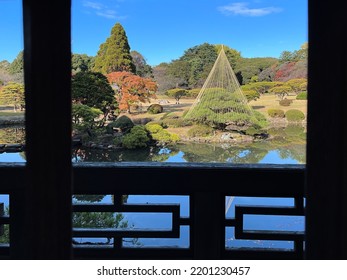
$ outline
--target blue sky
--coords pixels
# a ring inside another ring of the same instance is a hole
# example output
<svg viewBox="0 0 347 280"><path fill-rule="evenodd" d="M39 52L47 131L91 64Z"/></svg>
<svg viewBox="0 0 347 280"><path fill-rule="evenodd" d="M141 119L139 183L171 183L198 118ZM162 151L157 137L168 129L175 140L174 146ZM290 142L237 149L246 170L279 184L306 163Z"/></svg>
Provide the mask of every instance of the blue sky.
<svg viewBox="0 0 347 280"><path fill-rule="evenodd" d="M89 55L96 55L100 44L110 35L110 30L115 23L120 22L126 31L131 49L139 51L147 60L150 65L156 65L162 62L169 62L180 57L186 49L206 42L214 44L223 44L240 51L243 57L263 57L268 56L277 57L285 50L293 51L300 48L303 43L307 41L307 0L176 0L73 0L72 11L72 48L74 53L85 53ZM23 46L21 12L21 0L0 0L0 61L4 59L12 61Z"/></svg>

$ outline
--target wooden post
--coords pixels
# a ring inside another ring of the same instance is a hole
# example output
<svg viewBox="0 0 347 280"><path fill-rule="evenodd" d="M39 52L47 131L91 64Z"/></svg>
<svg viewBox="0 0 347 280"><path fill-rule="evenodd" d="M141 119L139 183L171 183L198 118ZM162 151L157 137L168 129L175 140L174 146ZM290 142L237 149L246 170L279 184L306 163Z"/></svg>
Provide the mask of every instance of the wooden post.
<svg viewBox="0 0 347 280"><path fill-rule="evenodd" d="M26 103L26 145L28 185L26 210L27 218L27 259L67 259L71 257L71 202L72 186L71 143L71 96L70 91L71 69L71 19L71 0L54 0L50 1L38 0L23 0L24 34L24 60Z"/></svg>
<svg viewBox="0 0 347 280"><path fill-rule="evenodd" d="M0 203L0 216L1 218L4 214L4 203ZM4 233L4 225L2 224L0 224L0 235L1 237Z"/></svg>
<svg viewBox="0 0 347 280"><path fill-rule="evenodd" d="M306 255L307 259L347 259L347 253L347 113L347 57L346 53L347 45L345 39L347 20L346 13L347 3L336 0L329 1L329 5L321 1L309 0L309 48L308 127L307 166L307 185L306 194L307 200ZM321 19L324 13L324 20Z"/></svg>
<svg viewBox="0 0 347 280"><path fill-rule="evenodd" d="M196 192L193 197L194 203L194 225L193 231L194 237L194 259L221 259L222 247L224 244L224 236L223 231L225 230L223 221L224 217L224 209L225 201L219 192Z"/></svg>
<svg viewBox="0 0 347 280"><path fill-rule="evenodd" d="M26 255L27 251L22 249L27 247L25 235L23 233L27 232L26 223L26 209L22 206L26 206L26 199L25 192L22 189L11 192L10 197L10 204L9 202L10 208L10 259L23 259L29 257Z"/></svg>

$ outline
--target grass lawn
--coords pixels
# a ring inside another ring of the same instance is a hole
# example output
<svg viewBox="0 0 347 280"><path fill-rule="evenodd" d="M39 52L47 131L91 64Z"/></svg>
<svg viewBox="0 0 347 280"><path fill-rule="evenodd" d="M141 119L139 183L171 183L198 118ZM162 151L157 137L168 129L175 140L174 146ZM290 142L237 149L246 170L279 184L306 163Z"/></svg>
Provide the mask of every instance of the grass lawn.
<svg viewBox="0 0 347 280"><path fill-rule="evenodd" d="M189 109L193 103L195 99L189 99L183 98L180 100L180 104L174 104L176 103L175 99L170 98L164 95L158 95L156 99L151 99L151 103L142 103L142 113L138 112L128 115L131 119L144 118L150 118L154 120L159 120L164 114L169 112L173 112L179 116L183 115L183 112ZM261 96L258 100L249 102L251 103L248 104L254 108L257 111L261 112L265 117L269 117L267 113L268 109L280 109L285 112L292 109L296 109L302 111L306 117L307 113L307 100L296 100L296 96L288 96L287 99L294 100L290 106L283 106L279 105L279 100L277 96L271 94L267 94ZM169 102L166 104L162 104L164 110L163 113L152 115L154 114L147 114L146 110L150 104L160 103L162 100Z"/></svg>
<svg viewBox="0 0 347 280"><path fill-rule="evenodd" d="M5 117L16 116L24 116L24 111L20 112L14 112L4 111L0 111L0 117L5 116Z"/></svg>
<svg viewBox="0 0 347 280"><path fill-rule="evenodd" d="M293 100L293 103L289 106L283 106L279 105L279 100L277 96L268 94L264 94L266 95L262 95L259 99L255 101L252 101L248 104L250 105L256 110L262 113L267 117L269 117L267 113L268 109L280 109L284 111L285 112L292 109L296 109L302 111L305 115L306 117L307 113L307 100L296 100L296 96L288 96L287 99Z"/></svg>
<svg viewBox="0 0 347 280"><path fill-rule="evenodd" d="M14 112L13 107L11 106L5 106L1 105L0 108L0 117L2 116L6 117L17 116L24 116L24 111L20 111Z"/></svg>
<svg viewBox="0 0 347 280"><path fill-rule="evenodd" d="M159 120L167 113L174 112L177 116L181 116L184 112L185 111L189 109L194 101L194 99L182 99L180 100L180 104L176 104L176 100L172 98L170 98L166 96L157 95L157 99L151 99L151 103L142 103L141 109L142 111L141 112L137 111L138 112L135 111L130 114L123 114L121 115L126 115L132 119L149 118L153 119L155 121ZM161 101L165 101L169 103L160 105L163 106L163 113L155 114L151 114L147 113L147 108L152 104L160 104Z"/></svg>

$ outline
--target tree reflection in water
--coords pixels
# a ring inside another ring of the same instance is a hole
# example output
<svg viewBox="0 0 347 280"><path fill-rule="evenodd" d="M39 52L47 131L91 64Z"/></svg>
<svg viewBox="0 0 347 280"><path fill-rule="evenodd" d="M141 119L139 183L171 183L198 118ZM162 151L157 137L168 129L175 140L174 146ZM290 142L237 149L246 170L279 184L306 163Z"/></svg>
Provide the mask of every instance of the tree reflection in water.
<svg viewBox="0 0 347 280"><path fill-rule="evenodd" d="M213 144L191 143L178 144L174 146L144 148L146 149L128 150L122 149L111 151L107 150L85 149L75 149L73 152L73 162L118 162L122 161L129 162L163 162L167 161L176 162L196 162L207 163L214 162L240 164L253 164L266 162L265 157L271 152L276 154L275 164L280 164L288 159L299 164L304 164L306 161L306 134L305 127L298 125L288 125L287 127L273 128L269 129L269 140L260 140L250 144L245 144L217 143Z"/></svg>
<svg viewBox="0 0 347 280"><path fill-rule="evenodd" d="M15 127L9 127L3 126L5 127L0 127L0 144L24 144L25 142L25 128L21 126Z"/></svg>
<svg viewBox="0 0 347 280"><path fill-rule="evenodd" d="M124 217L123 213L103 212L73 212L72 219L73 228L102 229L129 228L128 222ZM73 203L76 204L86 203L97 204L101 202L106 198L107 200L107 195L73 195ZM107 237L106 238L93 242L92 239L82 239L78 242L77 238L73 238L73 244L78 245L112 245L113 243L111 238ZM129 196L125 195L122 198L122 203L126 203ZM137 245L138 243L137 239L131 239L130 241L133 245ZM114 197L110 195L111 199L110 202L114 203Z"/></svg>

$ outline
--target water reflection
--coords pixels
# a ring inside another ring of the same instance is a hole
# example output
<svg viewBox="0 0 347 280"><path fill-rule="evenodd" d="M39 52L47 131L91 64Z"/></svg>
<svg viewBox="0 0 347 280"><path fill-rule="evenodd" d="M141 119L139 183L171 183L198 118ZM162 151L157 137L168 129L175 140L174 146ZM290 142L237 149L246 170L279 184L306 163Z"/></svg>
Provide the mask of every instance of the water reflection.
<svg viewBox="0 0 347 280"><path fill-rule="evenodd" d="M303 144L283 144L279 145L275 142L262 142L246 146L232 146L225 144L203 144L197 143L179 144L174 146L158 147L147 149L142 149L134 151L130 150L118 150L114 151L90 149L86 148L79 148L74 150L72 158L74 162L119 162L123 161L128 162L170 162L219 163L250 164L262 163L283 164L304 164L306 161L306 146Z"/></svg>
<svg viewBox="0 0 347 280"><path fill-rule="evenodd" d="M12 127L8 127L4 126L6 127L0 127L0 144L24 144L25 142L25 128L21 126Z"/></svg>
<svg viewBox="0 0 347 280"><path fill-rule="evenodd" d="M260 140L250 144L239 144L221 143L213 144L191 143L178 144L174 146L158 147L153 147L144 149L130 150L119 149L110 151L84 148L78 148L73 151L73 162L118 162L122 161L129 162L196 162L207 163L212 162L242 164L271 163L274 164L305 164L306 160L306 131L305 127L298 125L287 125L289 126L271 128L268 130L269 136L269 140Z"/></svg>
<svg viewBox="0 0 347 280"><path fill-rule="evenodd" d="M306 128L299 125L289 125L285 127L275 127L268 129L269 136L269 140L262 140L249 144L236 144L223 143L213 144L191 143L179 144L174 146L160 147L152 147L144 149L128 150L124 149L110 150L102 150L86 148L77 148L72 150L72 158L73 162L166 162L200 162L204 163L213 162L241 164L269 163L278 164L290 164L294 163L305 164L306 160ZM24 144L25 140L25 129L22 127L2 127L0 130L0 144L16 143L20 144ZM25 153L0 153L0 162L20 162L25 161Z"/></svg>

